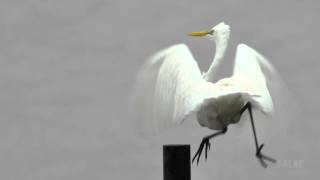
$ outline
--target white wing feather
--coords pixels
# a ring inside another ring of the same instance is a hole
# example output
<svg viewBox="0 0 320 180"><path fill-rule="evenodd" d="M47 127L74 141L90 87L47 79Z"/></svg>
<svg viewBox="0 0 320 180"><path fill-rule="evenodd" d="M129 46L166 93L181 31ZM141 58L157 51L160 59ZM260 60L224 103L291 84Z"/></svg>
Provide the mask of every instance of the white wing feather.
<svg viewBox="0 0 320 180"><path fill-rule="evenodd" d="M273 102L268 89L267 84L266 78L262 69L266 70L270 73L274 73L275 71L272 65L268 61L268 60L252 48L244 44L239 44L237 48L236 56L235 61L233 73L234 76L238 76L243 77L250 80L252 88L251 87L252 94L258 95L252 98L261 106L262 112L267 113L273 113Z"/></svg>
<svg viewBox="0 0 320 180"><path fill-rule="evenodd" d="M162 130L180 123L184 120L186 116L197 109L204 101L204 100L214 96L210 90L210 83L207 83L202 77L201 72L188 47L183 44L178 44L161 51L154 56L144 65L138 76L138 77L133 98L134 106L134 114L140 114L139 119L144 127L144 132L146 129L153 132L153 130L147 128L155 128L154 131Z"/></svg>

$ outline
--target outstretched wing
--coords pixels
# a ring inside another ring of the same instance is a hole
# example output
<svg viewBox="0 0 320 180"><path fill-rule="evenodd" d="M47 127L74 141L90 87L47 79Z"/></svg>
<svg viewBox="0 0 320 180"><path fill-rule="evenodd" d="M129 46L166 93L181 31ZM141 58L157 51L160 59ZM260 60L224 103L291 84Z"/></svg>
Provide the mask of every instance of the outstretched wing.
<svg viewBox="0 0 320 180"><path fill-rule="evenodd" d="M254 49L244 44L238 44L235 61L233 75L245 78L245 79L249 80L250 84L250 89L251 93L257 95L253 99L260 105L262 112L267 113L273 113L273 102L268 89L266 77L264 73L268 73L272 74L275 73L273 66L269 63L267 59L265 58Z"/></svg>
<svg viewBox="0 0 320 180"><path fill-rule="evenodd" d="M203 80L200 70L190 51L186 45L182 44L178 44L161 51L148 60L142 68L138 76L133 95L133 113L140 121L139 125L141 125L144 131L149 130L152 132L171 127L182 122L188 114L195 110L203 101L205 99L211 97L209 89L210 84Z"/></svg>

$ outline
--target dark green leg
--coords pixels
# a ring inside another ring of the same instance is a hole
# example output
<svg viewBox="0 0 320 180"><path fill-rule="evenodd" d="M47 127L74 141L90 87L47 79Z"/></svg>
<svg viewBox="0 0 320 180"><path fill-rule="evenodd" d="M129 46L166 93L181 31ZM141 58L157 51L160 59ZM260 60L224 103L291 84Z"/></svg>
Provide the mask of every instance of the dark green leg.
<svg viewBox="0 0 320 180"><path fill-rule="evenodd" d="M256 156L260 162L262 166L266 168L267 166L266 162L263 160L271 161L269 162L275 163L276 161L276 160L261 153L262 147L263 149L264 144L259 145L256 133L254 122L252 114L252 108L250 102L249 102L245 104L240 111L240 115L241 114L246 110L248 109L250 117L253 133L255 142L256 150Z"/></svg>
<svg viewBox="0 0 320 180"><path fill-rule="evenodd" d="M197 157L197 165L198 165L200 158L202 152L204 147L205 147L205 159L207 159L207 154L210 149L211 144L210 143L210 139L219 135L224 134L227 132L227 127L224 128L224 129L211 135L205 136L202 140L198 149L192 160L192 164Z"/></svg>

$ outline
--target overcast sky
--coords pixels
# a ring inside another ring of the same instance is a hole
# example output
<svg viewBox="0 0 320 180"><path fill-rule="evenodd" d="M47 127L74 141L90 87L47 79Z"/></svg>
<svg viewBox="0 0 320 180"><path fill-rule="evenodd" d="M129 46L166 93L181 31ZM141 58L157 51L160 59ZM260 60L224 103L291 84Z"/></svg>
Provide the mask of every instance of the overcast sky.
<svg viewBox="0 0 320 180"><path fill-rule="evenodd" d="M284 94L278 96L275 100L278 105L278 115L273 119L269 120L255 112L258 136L265 145L263 152L278 159L278 163L264 170L255 157L254 143L247 117L243 117L243 124L231 126L227 134L214 140L207 162L201 161L198 167L192 165L192 179L206 180L213 179L316 179L316 171L320 169L319 121L318 117L320 81L319 75L320 5L319 1L271 0L262 2L233 0L229 1L199 1L165 0L159 1L141 0L135 1L113 0L60 0L52 1L36 0L14 1L0 0L0 179L84 179L135 179L158 180L162 179L162 144L175 143L184 143L191 144L193 155L202 137L212 132L199 126L191 117L191 126L178 128L147 140L137 136L126 108L136 73L147 57L159 50L175 43L187 43L203 71L207 70L214 53L214 45L209 40L186 37L187 32L209 28L222 21L231 26L231 38L225 62L222 68L221 77L230 74L237 43L243 42L255 48L269 59L275 66L286 85Z"/></svg>

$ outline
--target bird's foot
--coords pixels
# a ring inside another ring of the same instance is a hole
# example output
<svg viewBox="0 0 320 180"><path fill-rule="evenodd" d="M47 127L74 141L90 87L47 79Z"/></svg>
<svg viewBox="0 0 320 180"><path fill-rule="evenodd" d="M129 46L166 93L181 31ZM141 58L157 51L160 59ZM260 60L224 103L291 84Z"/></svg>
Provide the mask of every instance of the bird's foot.
<svg viewBox="0 0 320 180"><path fill-rule="evenodd" d="M267 161L273 162L271 163L276 163L276 160L275 159L265 155L261 153L261 151L264 146L264 144L261 144L256 153L256 156L263 167L266 168L268 166L266 162L265 163L265 159Z"/></svg>
<svg viewBox="0 0 320 180"><path fill-rule="evenodd" d="M210 147L211 145L209 140L211 139L208 137L204 137L202 140L202 141L197 151L192 160L192 164L197 157L197 165L198 165L200 158L202 152L204 147L205 147L205 159L207 159L207 154L210 149Z"/></svg>

